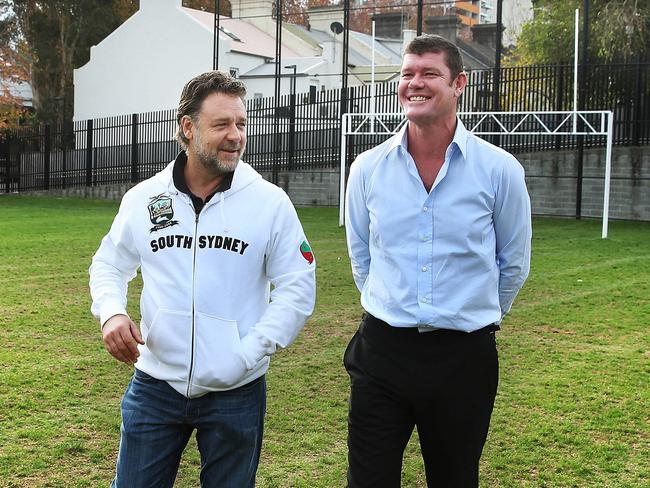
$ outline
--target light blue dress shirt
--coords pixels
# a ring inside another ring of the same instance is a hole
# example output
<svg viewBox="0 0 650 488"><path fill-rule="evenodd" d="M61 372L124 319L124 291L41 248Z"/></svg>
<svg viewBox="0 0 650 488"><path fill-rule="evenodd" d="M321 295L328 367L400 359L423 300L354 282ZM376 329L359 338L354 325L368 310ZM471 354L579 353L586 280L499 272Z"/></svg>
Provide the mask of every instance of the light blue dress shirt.
<svg viewBox="0 0 650 488"><path fill-rule="evenodd" d="M531 227L530 201L525 184L523 168L513 156L473 135L458 121L454 137L446 152L444 162L430 191L426 191L413 159L408 152L406 128L380 145L360 155L351 166L346 195L346 233L354 280L361 293L361 304L367 312L395 327L419 327L421 331L443 328L469 332L500 321L508 311L528 275L530 263Z"/></svg>

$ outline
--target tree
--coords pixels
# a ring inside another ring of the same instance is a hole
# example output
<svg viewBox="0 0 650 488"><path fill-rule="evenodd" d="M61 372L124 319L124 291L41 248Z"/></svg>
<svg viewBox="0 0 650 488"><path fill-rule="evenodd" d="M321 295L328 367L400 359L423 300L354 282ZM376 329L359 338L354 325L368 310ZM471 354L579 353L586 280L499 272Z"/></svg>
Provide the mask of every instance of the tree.
<svg viewBox="0 0 650 488"><path fill-rule="evenodd" d="M0 62L5 70L17 68L12 56L19 54L24 63L20 65L26 75L22 77L32 85L33 103L38 120L45 122L68 122L72 120L73 105L73 71L87 62L90 54L90 47L98 43L138 10L139 0L0 0ZM304 21L304 0L283 0L283 11L288 22ZM184 0L183 6L213 13L215 6L214 0ZM220 14L231 16L231 5L229 0L220 0ZM7 105L9 99L5 92L5 99L0 100L0 105ZM17 45L20 49L12 54Z"/></svg>
<svg viewBox="0 0 650 488"><path fill-rule="evenodd" d="M28 56L28 79L32 88L34 109L39 120L46 122L61 122L71 120L73 105L73 70L88 60L90 46L99 42L120 23L114 9L114 0L0 0L0 16L7 24L11 36L10 41L14 46L23 45Z"/></svg>
<svg viewBox="0 0 650 488"><path fill-rule="evenodd" d="M120 21L124 21L138 10L139 6L139 0L115 0L115 5L114 9ZM215 0L183 0L182 5L185 7L208 12L214 13L215 7ZM229 0L220 0L220 15L231 17L231 4Z"/></svg>
<svg viewBox="0 0 650 488"><path fill-rule="evenodd" d="M37 118L42 122L59 123L71 121L74 103L73 71L89 60L91 46L97 44L137 10L139 4L138 0L0 0L0 22L2 47L0 47L0 70L18 72L10 76L30 83L33 94L33 103ZM202 10L214 9L214 0L185 0L184 5ZM19 116L17 100L10 99L5 89L0 105L11 108L12 120ZM222 0L222 13L229 13L230 3L226 0ZM0 71L2 78L8 78L7 74Z"/></svg>
<svg viewBox="0 0 650 488"><path fill-rule="evenodd" d="M15 42L14 26L8 20L0 20L0 130L13 129L17 128L30 117L30 111L23 105L23 100L11 91L11 87L22 83L26 83L30 80L29 70L31 59L26 45L24 41Z"/></svg>
<svg viewBox="0 0 650 488"><path fill-rule="evenodd" d="M650 3L646 0L590 0L589 25L589 61L613 62L646 57L650 56ZM511 64L536 64L569 62L573 59L574 27L574 10L579 7L583 16L584 0L536 0L534 4L534 18L523 26L522 31L508 61ZM579 34L582 35L582 25Z"/></svg>

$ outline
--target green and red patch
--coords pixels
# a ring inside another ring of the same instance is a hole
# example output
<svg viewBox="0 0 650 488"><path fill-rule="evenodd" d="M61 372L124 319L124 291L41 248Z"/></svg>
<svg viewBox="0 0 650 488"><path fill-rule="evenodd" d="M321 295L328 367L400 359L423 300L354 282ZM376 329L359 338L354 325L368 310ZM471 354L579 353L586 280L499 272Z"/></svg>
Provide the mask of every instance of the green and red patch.
<svg viewBox="0 0 650 488"><path fill-rule="evenodd" d="M308 241L303 241L301 245L300 246L300 251L302 255L309 264L312 264L314 260L314 256L311 248L307 242Z"/></svg>

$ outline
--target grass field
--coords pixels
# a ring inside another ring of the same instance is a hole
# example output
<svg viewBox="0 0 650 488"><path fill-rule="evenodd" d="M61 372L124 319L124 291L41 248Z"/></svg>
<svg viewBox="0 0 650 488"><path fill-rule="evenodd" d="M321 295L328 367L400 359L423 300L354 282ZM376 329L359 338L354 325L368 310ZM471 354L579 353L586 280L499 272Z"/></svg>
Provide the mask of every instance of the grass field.
<svg viewBox="0 0 650 488"><path fill-rule="evenodd" d="M650 448L650 223L611 222L609 240L600 240L600 222L535 219L532 273L498 336L501 370L499 393L482 462L481 487L648 487L650 482L648 455ZM116 203L81 200L0 196L0 487L107 487L112 477L119 438L119 401L132 369L112 359L103 349L98 325L90 315L86 268L117 209ZM295 344L274 356L268 376L268 409L264 445L258 477L258 487L342 488L345 484L348 379L342 365L342 352L357 326L360 308L349 269L343 231L337 227L336 209L300 209L300 215L318 261L318 299L316 312ZM425 487L423 470L415 435L406 451L403 487ZM198 487L198 457L193 439L185 452L176 487ZM130 289L130 312L137 318L138 278Z"/></svg>

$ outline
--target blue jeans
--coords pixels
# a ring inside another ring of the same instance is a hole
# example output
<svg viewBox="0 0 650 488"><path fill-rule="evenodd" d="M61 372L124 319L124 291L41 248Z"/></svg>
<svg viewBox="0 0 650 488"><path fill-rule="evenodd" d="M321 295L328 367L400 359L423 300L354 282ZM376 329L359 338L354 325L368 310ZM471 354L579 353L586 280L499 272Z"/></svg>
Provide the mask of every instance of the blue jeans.
<svg viewBox="0 0 650 488"><path fill-rule="evenodd" d="M189 399L180 394L165 382L156 379L137 369L126 390L121 404L122 414L121 436L116 477L110 486L114 488L162 488L173 487L182 453L194 429L201 458L201 488L253 488L261 449L266 401L266 385L264 376L234 390L210 393L198 398Z"/></svg>

